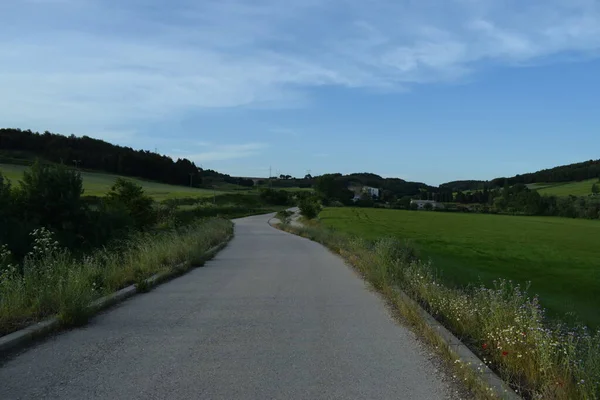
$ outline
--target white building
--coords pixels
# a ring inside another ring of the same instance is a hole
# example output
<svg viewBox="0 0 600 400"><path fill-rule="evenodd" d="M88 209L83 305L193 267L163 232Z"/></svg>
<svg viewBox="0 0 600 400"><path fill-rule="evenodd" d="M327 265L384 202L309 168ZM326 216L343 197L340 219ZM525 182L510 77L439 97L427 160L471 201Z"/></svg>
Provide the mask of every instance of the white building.
<svg viewBox="0 0 600 400"><path fill-rule="evenodd" d="M431 200L411 200L410 205L416 204L419 210L420 209L425 209L425 205L427 204L431 204L433 210L434 209L444 209L444 205L435 201Z"/></svg>
<svg viewBox="0 0 600 400"><path fill-rule="evenodd" d="M367 194L370 197L374 199L379 199L380 197L380 189L366 186L363 186L363 187L359 189L355 187L356 188L350 188L351 191L352 189L355 193L353 200L355 202L356 202L360 199L363 194Z"/></svg>

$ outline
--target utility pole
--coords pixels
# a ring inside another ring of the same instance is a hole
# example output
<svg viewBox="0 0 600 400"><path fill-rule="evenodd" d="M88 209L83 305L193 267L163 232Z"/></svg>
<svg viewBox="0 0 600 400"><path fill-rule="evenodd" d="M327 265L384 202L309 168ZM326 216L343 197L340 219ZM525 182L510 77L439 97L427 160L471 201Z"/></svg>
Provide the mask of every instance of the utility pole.
<svg viewBox="0 0 600 400"><path fill-rule="evenodd" d="M190 187L192 187L193 175L194 175L193 173L189 173L190 179Z"/></svg>
<svg viewBox="0 0 600 400"><path fill-rule="evenodd" d="M268 179L269 184L269 188L273 187L272 186L271 180L272 174L272 166L270 166L269 169L269 181Z"/></svg>

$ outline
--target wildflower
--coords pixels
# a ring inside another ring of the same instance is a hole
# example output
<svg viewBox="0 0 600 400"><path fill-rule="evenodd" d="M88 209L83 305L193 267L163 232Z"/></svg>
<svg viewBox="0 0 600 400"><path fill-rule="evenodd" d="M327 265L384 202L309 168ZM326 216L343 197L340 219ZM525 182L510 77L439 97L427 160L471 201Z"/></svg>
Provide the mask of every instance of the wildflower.
<svg viewBox="0 0 600 400"><path fill-rule="evenodd" d="M502 354L503 357L507 356L509 353L508 351L503 351Z"/></svg>
<svg viewBox="0 0 600 400"><path fill-rule="evenodd" d="M487 343L484 343L482 346L482 347L485 351L488 347Z"/></svg>

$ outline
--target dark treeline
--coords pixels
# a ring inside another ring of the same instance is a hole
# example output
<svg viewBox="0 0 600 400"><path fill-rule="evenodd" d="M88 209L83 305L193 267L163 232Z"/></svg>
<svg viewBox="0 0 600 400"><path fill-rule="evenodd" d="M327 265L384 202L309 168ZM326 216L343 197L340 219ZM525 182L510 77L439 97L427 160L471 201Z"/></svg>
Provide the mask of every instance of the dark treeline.
<svg viewBox="0 0 600 400"><path fill-rule="evenodd" d="M210 170L201 170L191 161L186 158L174 160L170 157L145 150L135 150L129 147L120 146L86 136L78 137L74 135L65 136L48 132L39 133L28 130L12 129L0 129L0 150L7 156L17 155L23 158L33 158L38 157L46 161L55 163L75 166L88 170L97 170L120 175L135 177L176 185L192 185L198 187L205 185L209 182L222 181L250 186L254 183L250 180L235 178Z"/></svg>
<svg viewBox="0 0 600 400"><path fill-rule="evenodd" d="M444 183L439 187L455 191L462 191L481 190L485 187L490 188L502 188L506 183L511 186L517 184L546 183L581 181L600 177L600 160L592 160L584 162L577 163L546 169L531 173L521 174L508 178L504 177L496 178L490 181L471 180L455 181Z"/></svg>
<svg viewBox="0 0 600 400"><path fill-rule="evenodd" d="M439 186L441 190L447 190L455 192L458 191L482 190L485 188L490 186L490 183L486 181L476 180L461 180L455 181L445 183Z"/></svg>
<svg viewBox="0 0 600 400"><path fill-rule="evenodd" d="M548 182L559 182L580 181L600 177L600 160L591 160L589 161L572 164L539 171L515 176L510 178L496 178L491 181L492 186L501 187L507 182L510 186L520 183L524 184Z"/></svg>

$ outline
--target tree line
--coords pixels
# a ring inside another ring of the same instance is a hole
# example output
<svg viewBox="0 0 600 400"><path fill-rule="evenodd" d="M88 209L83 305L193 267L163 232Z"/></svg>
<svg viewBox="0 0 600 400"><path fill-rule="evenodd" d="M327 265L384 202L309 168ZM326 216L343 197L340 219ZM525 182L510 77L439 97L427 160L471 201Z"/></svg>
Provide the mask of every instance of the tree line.
<svg viewBox="0 0 600 400"><path fill-rule="evenodd" d="M30 130L12 129L0 129L0 148L2 152L2 161L12 163L23 163L27 165L31 164L31 159L37 157L53 163L68 165L88 170L95 170L125 176L137 177L169 184L199 187L205 186L220 181L248 186L253 186L253 181L249 179L237 178L211 170L204 170L197 167L195 163L185 158L179 158L175 160L168 156L145 150L135 150L129 147L115 145L99 139L91 138L87 136L78 137L74 135L66 136L49 132L39 133Z"/></svg>

